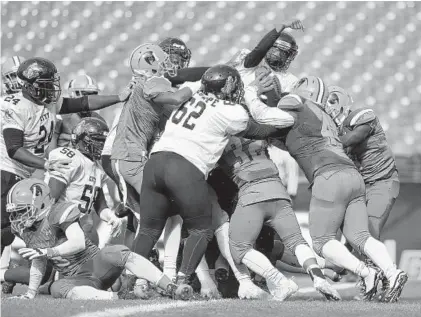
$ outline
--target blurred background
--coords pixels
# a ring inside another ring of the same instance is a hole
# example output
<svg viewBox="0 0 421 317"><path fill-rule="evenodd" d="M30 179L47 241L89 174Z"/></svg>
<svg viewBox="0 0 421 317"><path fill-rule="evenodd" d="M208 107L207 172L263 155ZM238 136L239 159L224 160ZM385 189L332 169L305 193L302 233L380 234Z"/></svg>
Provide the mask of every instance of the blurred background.
<svg viewBox="0 0 421 317"><path fill-rule="evenodd" d="M59 1L55 2L23 2L1 1L1 63L10 55L19 55L24 57L39 56L52 60L57 66L61 74L63 90L74 75L86 73L96 79L103 93L113 93L124 87L131 77L128 65L128 55L138 45L145 42L156 42L168 36L179 37L186 42L192 53L191 66L206 66L228 61L238 50L245 48L252 49L267 32L283 23L296 19L302 19L306 32L293 32L299 46L299 53L289 70L299 77L307 74L320 76L329 84L335 84L345 88L352 94L355 107L372 107L378 116L396 156L401 182L401 193L385 229L385 238L397 241L397 256L405 249L421 249L421 42L421 3L412 1L386 2L379 1L357 2L268 2L260 1L238 2L221 1L217 2L135 2L131 1L117 2L104 1L86 2ZM307 211L310 194L306 181L301 176L295 207L299 211ZM102 113L110 125L114 116L113 109ZM421 279L421 256L418 273Z"/></svg>

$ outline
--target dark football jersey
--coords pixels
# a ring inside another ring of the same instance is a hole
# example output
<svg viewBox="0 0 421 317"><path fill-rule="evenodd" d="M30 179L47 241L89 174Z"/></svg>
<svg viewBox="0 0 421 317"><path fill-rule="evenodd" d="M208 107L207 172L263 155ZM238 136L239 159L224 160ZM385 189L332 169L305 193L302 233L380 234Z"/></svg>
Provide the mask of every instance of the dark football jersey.
<svg viewBox="0 0 421 317"><path fill-rule="evenodd" d="M363 108L352 111L344 121L342 129L344 134L348 131L352 131L357 127L366 124L370 125L370 130L369 137L364 140L360 143L350 148L351 157L355 160L360 172L363 177L365 182L368 183L378 180L388 178L397 170L393 153L387 141L385 133L377 117L372 109Z"/></svg>

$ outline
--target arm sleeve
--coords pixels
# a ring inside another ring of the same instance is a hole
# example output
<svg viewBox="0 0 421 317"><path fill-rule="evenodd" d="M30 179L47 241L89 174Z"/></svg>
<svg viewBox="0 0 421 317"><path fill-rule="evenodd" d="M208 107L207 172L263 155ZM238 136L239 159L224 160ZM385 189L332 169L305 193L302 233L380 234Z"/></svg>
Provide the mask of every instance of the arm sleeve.
<svg viewBox="0 0 421 317"><path fill-rule="evenodd" d="M181 69L177 71L177 75L173 77L172 77L165 73L165 77L170 81L173 86L176 86L184 83L185 82L192 82L199 81L202 77L203 75L209 67L191 67L189 68Z"/></svg>
<svg viewBox="0 0 421 317"><path fill-rule="evenodd" d="M84 96L80 98L62 98L62 101L61 106L58 112L58 113L63 114L73 113L80 112L84 112L89 111L89 103L88 96Z"/></svg>
<svg viewBox="0 0 421 317"><path fill-rule="evenodd" d="M244 67L247 68L252 68L258 66L259 64L265 56L268 50L272 47L276 40L279 36L279 33L275 30L277 29L273 29L262 38L262 39L258 44L245 58L244 63Z"/></svg>
<svg viewBox="0 0 421 317"><path fill-rule="evenodd" d="M257 88L254 86L248 86L245 91L245 96L244 96L247 107L248 106L250 113L254 120L261 124L268 124L280 128L291 127L294 123L294 117L288 113L277 108L273 108L269 107L262 102L257 95Z"/></svg>
<svg viewBox="0 0 421 317"><path fill-rule="evenodd" d="M166 92L172 92L172 87L171 83L168 79L161 77L152 77L144 83L143 88L143 94L146 100L151 100L153 99L161 93Z"/></svg>
<svg viewBox="0 0 421 317"><path fill-rule="evenodd" d="M57 179L60 181L64 182L65 184L69 184L74 176L75 176L77 172L80 167L78 166L77 161L78 159L76 155L75 155L69 165L69 168L59 172L60 171L48 171L47 173L47 177L52 177ZM63 159L69 159L69 158L66 154L62 154L60 151L64 150L61 146L60 148L57 148L50 152L49 157L49 161L53 161Z"/></svg>
<svg viewBox="0 0 421 317"><path fill-rule="evenodd" d="M23 147L24 143L24 134L22 130L20 130L12 128L7 128L3 130L3 137L5 142L6 148L7 154L8 152L9 157L13 158L16 152L19 148Z"/></svg>

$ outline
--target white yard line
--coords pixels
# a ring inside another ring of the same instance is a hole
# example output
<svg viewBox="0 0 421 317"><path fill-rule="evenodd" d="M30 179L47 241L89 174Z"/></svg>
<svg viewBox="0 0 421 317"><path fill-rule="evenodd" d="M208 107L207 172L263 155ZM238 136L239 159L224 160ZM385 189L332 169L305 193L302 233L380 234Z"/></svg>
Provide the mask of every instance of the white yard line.
<svg viewBox="0 0 421 317"><path fill-rule="evenodd" d="M333 284L333 286L336 290L340 290L347 289L355 287L355 283L343 283L339 284ZM305 287L299 289L298 293L306 293L317 292L315 288L313 287Z"/></svg>
<svg viewBox="0 0 421 317"><path fill-rule="evenodd" d="M187 302L180 301L169 303L143 304L139 304L135 306L112 308L102 311L86 312L77 314L71 317L124 317L141 313L153 312L166 310L171 309L184 308L189 307L200 306L209 302L193 302L185 301Z"/></svg>

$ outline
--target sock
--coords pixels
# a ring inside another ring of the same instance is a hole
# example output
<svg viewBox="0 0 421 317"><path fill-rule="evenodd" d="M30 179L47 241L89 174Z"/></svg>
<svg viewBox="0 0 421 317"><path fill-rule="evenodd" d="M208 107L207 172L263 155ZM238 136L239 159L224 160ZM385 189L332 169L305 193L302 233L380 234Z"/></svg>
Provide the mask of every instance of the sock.
<svg viewBox="0 0 421 317"><path fill-rule="evenodd" d="M244 264L239 264L238 266L235 264L231 254L229 243L229 222L226 222L215 231L215 234L220 251L222 255L228 262L237 280L240 284L242 280L251 280L249 272L247 268Z"/></svg>
<svg viewBox="0 0 421 317"><path fill-rule="evenodd" d="M310 276L313 281L315 276L325 279L325 278L320 268L314 255L314 253L309 246L304 244L301 244L297 246L295 250L295 254L300 264L304 269Z"/></svg>
<svg viewBox="0 0 421 317"><path fill-rule="evenodd" d="M207 263L205 257L202 257L202 258L195 272L196 272L198 278L201 284L202 288L211 289L217 289L217 287L214 282L209 272L209 268Z"/></svg>
<svg viewBox="0 0 421 317"><path fill-rule="evenodd" d="M173 279L176 277L176 270L177 256L179 251L181 236L181 230L183 221L179 215L168 218L166 226L164 230L164 259L163 268L164 274Z"/></svg>
<svg viewBox="0 0 421 317"><path fill-rule="evenodd" d="M369 237L364 245L364 252L385 274L388 279L393 275L396 269L396 265L393 262L387 250L385 245L381 242L371 237Z"/></svg>
<svg viewBox="0 0 421 317"><path fill-rule="evenodd" d="M76 286L67 293L66 298L66 299L79 300L110 300L115 299L115 294L112 292L105 291L103 290L99 290L90 286Z"/></svg>
<svg viewBox="0 0 421 317"><path fill-rule="evenodd" d="M142 256L132 252L129 255L125 265L126 269L131 271L136 277L144 279L148 281L157 285L160 283L163 278L163 272L161 271L153 264L147 259ZM167 276L169 282L171 281Z"/></svg>
<svg viewBox="0 0 421 317"><path fill-rule="evenodd" d="M249 269L265 278L266 280L270 281L275 285L282 279L286 277L274 267L267 257L261 253L251 248L245 255L242 261Z"/></svg>
<svg viewBox="0 0 421 317"><path fill-rule="evenodd" d="M322 251L323 257L328 260L334 264L342 267L360 276L364 277L368 276L369 272L368 268L366 267L364 263L360 261L354 256L349 251L342 243L336 240L330 240L323 246Z"/></svg>

